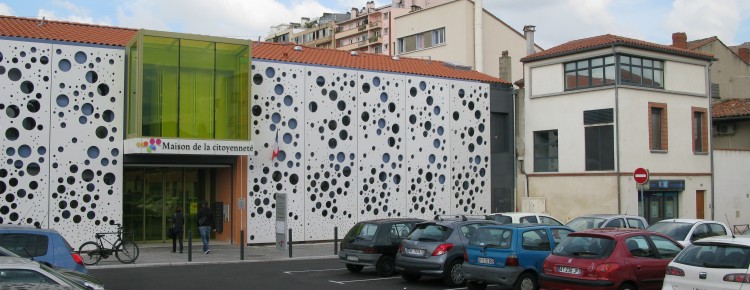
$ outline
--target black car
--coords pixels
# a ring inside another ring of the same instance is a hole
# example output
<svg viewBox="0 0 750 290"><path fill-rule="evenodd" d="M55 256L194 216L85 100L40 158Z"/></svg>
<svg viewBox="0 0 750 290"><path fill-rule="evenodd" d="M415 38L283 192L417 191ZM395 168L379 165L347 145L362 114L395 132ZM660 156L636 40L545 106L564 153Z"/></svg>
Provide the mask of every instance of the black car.
<svg viewBox="0 0 750 290"><path fill-rule="evenodd" d="M390 218L388 219L382 219L363 221L359 222L352 227L343 239L340 245L339 257L346 266L349 271L355 273L359 272L366 266L370 266L374 265L379 276L392 276L395 272L394 267L395 257L402 239L408 235L417 223L423 222L423 220L411 218Z"/></svg>

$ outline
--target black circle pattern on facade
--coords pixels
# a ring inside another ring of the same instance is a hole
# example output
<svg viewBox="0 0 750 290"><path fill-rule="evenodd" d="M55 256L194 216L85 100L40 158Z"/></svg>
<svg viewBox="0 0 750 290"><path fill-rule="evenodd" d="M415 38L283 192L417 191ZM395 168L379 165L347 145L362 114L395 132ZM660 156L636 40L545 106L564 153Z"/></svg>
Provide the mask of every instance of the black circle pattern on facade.
<svg viewBox="0 0 750 290"><path fill-rule="evenodd" d="M252 74L254 79L252 98L253 107L251 129L257 150L249 161L248 199L249 227L272 230L276 224L277 193L286 193L287 225L294 230L295 240L329 239L335 226L344 231L359 220L402 216L432 218L435 214L452 213L486 213L489 202L489 186L479 179L486 178L489 150L485 143L487 130L480 130L474 111L457 101L459 88L469 93L483 86L476 83L393 74L260 61L254 61ZM274 242L274 231L251 233L249 242ZM489 100L484 91L481 100L473 100L474 110L489 110ZM277 158L271 159L277 132L280 151ZM462 176L461 185L452 187L455 176ZM454 113L465 117L455 122L452 117ZM473 136L468 136L469 127L473 127Z"/></svg>
<svg viewBox="0 0 750 290"><path fill-rule="evenodd" d="M7 202L8 212L0 212L0 223L18 223L53 228L65 233L69 242L76 244L90 238L90 233L103 230L97 226L112 219L119 220L122 215L119 178L122 174L121 156L111 156L122 144L122 137L113 133L110 139L104 137L117 131L122 117L114 113L122 111L124 53L113 49L0 40L0 53L5 57L0 60L0 66L8 70L7 77L0 77L0 107L8 108L2 114L13 115L2 119L9 120L2 149L12 166L2 169L4 174L0 175L0 198ZM92 169L93 177L85 182L76 171L79 167ZM110 61L93 64L94 59L105 59ZM82 199L83 192L95 198ZM105 110L110 122L104 121ZM105 94L108 98L96 98ZM72 172L66 169L75 168Z"/></svg>

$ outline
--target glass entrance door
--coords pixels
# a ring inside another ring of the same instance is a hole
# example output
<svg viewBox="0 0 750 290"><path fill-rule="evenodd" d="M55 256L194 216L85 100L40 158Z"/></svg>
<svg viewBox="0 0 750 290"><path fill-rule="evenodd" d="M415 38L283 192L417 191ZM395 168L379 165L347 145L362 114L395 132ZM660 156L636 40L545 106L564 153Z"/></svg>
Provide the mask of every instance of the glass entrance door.
<svg viewBox="0 0 750 290"><path fill-rule="evenodd" d="M123 222L126 231L132 234L132 238L137 241L167 241L166 232L176 208L180 207L185 216L185 231L192 229L193 237L200 237L194 223L194 219L201 201L215 201L215 194L213 188L215 188L215 169L209 168L126 168L125 173L125 179L123 197Z"/></svg>
<svg viewBox="0 0 750 290"><path fill-rule="evenodd" d="M678 192L663 192L645 191L643 197L645 201L638 201L644 205L644 216L650 224L652 224L661 220L666 219L678 218L678 204L677 200Z"/></svg>

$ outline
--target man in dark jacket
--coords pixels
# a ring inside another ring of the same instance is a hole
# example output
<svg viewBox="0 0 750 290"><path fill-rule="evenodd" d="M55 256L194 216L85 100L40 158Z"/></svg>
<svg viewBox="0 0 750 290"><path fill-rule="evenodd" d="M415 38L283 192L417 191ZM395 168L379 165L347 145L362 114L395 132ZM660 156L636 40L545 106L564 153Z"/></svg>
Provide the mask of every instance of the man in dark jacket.
<svg viewBox="0 0 750 290"><path fill-rule="evenodd" d="M184 221L184 217L181 206L177 206L172 219L173 223L172 225L173 229L172 242L173 246L172 253L176 252L176 243L179 239L179 252L183 254L183 241Z"/></svg>
<svg viewBox="0 0 750 290"><path fill-rule="evenodd" d="M202 201L202 208L199 208L196 220L200 234L203 245L203 251L205 255L210 253L209 245L209 241L211 229L211 225L213 224L211 211L209 207L207 201Z"/></svg>

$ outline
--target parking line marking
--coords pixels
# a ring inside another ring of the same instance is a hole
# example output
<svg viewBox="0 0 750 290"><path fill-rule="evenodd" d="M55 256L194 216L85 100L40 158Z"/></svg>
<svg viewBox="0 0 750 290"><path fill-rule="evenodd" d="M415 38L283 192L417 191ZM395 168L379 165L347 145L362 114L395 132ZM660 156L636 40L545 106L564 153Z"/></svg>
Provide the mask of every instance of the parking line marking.
<svg viewBox="0 0 750 290"><path fill-rule="evenodd" d="M329 282L335 283L343 285L347 283L361 282L372 281L382 280L391 279L402 278L400 277L387 277L383 278L367 279L359 280L355 280L339 281L329 280Z"/></svg>
<svg viewBox="0 0 750 290"><path fill-rule="evenodd" d="M332 271L342 270L346 270L346 268L338 268L334 269L328 269L310 270L292 271L288 271L282 272L286 274L298 273L313 272Z"/></svg>

